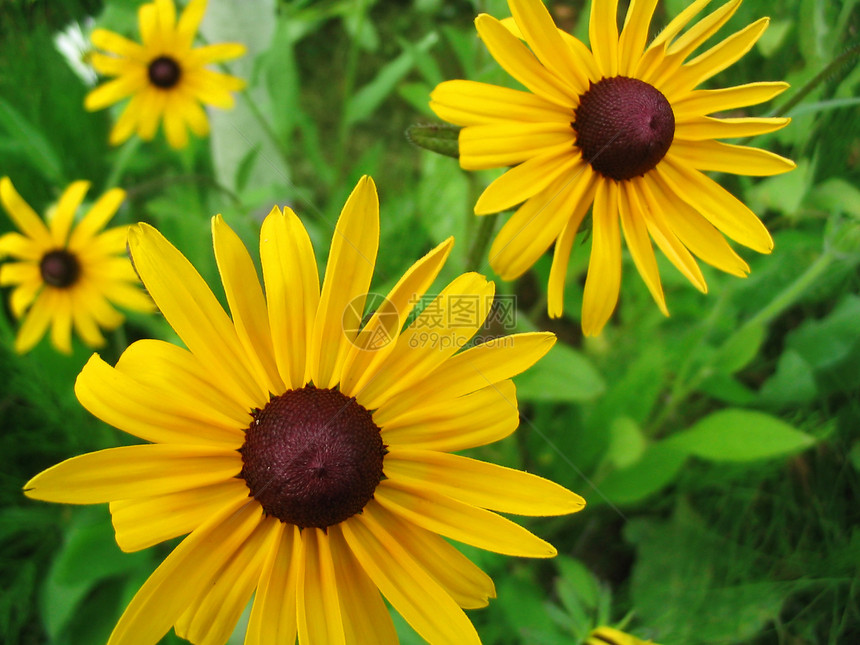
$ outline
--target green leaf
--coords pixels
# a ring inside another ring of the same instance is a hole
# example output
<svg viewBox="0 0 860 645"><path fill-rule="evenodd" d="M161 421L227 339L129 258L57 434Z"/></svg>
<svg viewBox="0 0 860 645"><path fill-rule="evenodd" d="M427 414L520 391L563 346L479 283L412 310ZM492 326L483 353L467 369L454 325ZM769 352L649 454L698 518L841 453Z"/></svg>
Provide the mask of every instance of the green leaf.
<svg viewBox="0 0 860 645"><path fill-rule="evenodd" d="M648 447L637 462L625 469L614 471L598 484L599 492L611 502L617 504L631 504L636 503L661 490L672 483L686 460L686 455L672 446L665 440ZM599 502L601 498L594 496L590 503Z"/></svg>
<svg viewBox="0 0 860 645"><path fill-rule="evenodd" d="M815 443L813 437L766 413L742 409L726 409L714 413L699 421L690 428L675 435L665 441L677 450L704 459L713 461L742 462L780 457L802 451Z"/></svg>
<svg viewBox="0 0 860 645"><path fill-rule="evenodd" d="M760 391L761 399L771 405L792 407L810 402L814 399L818 392L812 367L796 350L788 349L780 356L774 375L763 384Z"/></svg>
<svg viewBox="0 0 860 645"><path fill-rule="evenodd" d="M741 370L755 358L765 337L765 326L758 324L751 324L743 327L729 338L716 352L712 360L712 366L715 371L726 374L733 374Z"/></svg>
<svg viewBox="0 0 860 645"><path fill-rule="evenodd" d="M623 469L637 462L642 456L646 448L646 440L638 424L628 417L618 417L613 420L609 430L609 445L605 457L607 462L611 464L617 469Z"/></svg>
<svg viewBox="0 0 860 645"><path fill-rule="evenodd" d="M61 185L67 183L59 157L48 139L8 102L0 98L0 125L25 154L34 169L38 171L50 182Z"/></svg>
<svg viewBox="0 0 860 645"><path fill-rule="evenodd" d="M529 370L514 379L517 387L518 398L533 401L588 401L600 396L605 390L605 384L602 377L590 360L581 353L566 345L558 342L548 354Z"/></svg>
<svg viewBox="0 0 860 645"><path fill-rule="evenodd" d="M418 146L434 152L455 158L459 158L459 148L458 139L460 128L455 126L444 124L414 124L407 129L406 134L409 141Z"/></svg>

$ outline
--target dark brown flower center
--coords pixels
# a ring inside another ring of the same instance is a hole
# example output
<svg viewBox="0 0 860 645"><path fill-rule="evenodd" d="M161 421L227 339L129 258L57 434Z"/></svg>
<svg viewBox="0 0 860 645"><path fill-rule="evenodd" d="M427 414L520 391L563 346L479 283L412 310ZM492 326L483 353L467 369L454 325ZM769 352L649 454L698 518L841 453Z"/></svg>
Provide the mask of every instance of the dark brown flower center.
<svg viewBox="0 0 860 645"><path fill-rule="evenodd" d="M668 101L661 92L649 84L637 79L619 76L604 79L592 84L582 97L572 125L576 133L576 145L580 147L584 158L597 171L606 177L618 180L624 180L643 175L657 165L671 146L675 129L674 113Z"/></svg>
<svg viewBox="0 0 860 645"><path fill-rule="evenodd" d="M48 252L44 255L40 262L40 271L43 282L51 286L59 288L67 288L73 285L77 281L80 276L81 269L80 264L75 255L63 249L59 249Z"/></svg>
<svg viewBox="0 0 860 645"><path fill-rule="evenodd" d="M383 475L383 458L387 451L370 412L338 391L307 386L275 397L262 409L255 411L242 448L243 468L240 475L245 481L252 495L269 515L302 528L313 527L325 529L360 512L371 498Z"/></svg>
<svg viewBox="0 0 860 645"><path fill-rule="evenodd" d="M160 56L150 62L148 69L148 75L152 84L160 88L167 89L174 87L179 82L181 75L181 69L178 63L172 58L165 56Z"/></svg>

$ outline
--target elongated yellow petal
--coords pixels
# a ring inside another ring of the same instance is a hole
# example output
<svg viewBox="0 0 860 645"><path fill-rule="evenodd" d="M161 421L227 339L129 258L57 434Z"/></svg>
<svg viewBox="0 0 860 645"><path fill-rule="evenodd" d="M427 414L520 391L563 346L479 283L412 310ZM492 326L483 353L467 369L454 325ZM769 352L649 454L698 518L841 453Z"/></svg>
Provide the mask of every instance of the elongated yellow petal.
<svg viewBox="0 0 860 645"><path fill-rule="evenodd" d="M685 165L690 168L754 176L767 176L784 173L794 169L797 165L790 160L765 150L746 146L740 146L711 140L690 142L680 140L673 142L669 153L678 165Z"/></svg>
<svg viewBox="0 0 860 645"><path fill-rule="evenodd" d="M791 118L727 118L721 119L704 116L697 116L681 122L676 121L674 141L702 141L712 139L720 139L745 137L768 133L781 129L790 123Z"/></svg>
<svg viewBox="0 0 860 645"><path fill-rule="evenodd" d="M730 238L761 253L770 253L773 248L773 241L768 231L755 214L744 204L715 182L699 172L674 161L670 154L654 169L671 189L673 194L678 195L697 210L712 224Z"/></svg>
<svg viewBox="0 0 860 645"><path fill-rule="evenodd" d="M247 51L246 47L240 43L218 43L197 48L191 51L186 58L186 61L189 66L201 66L224 61L236 58L245 55Z"/></svg>
<svg viewBox="0 0 860 645"><path fill-rule="evenodd" d="M118 187L107 191L99 197L72 232L69 238L68 247L73 250L79 250L86 246L92 239L113 217L126 196L126 192ZM123 227L126 232L129 227Z"/></svg>
<svg viewBox="0 0 860 645"><path fill-rule="evenodd" d="M76 181L68 186L61 197L57 205L53 216L50 220L49 225L54 244L59 248L65 248L70 228L76 213L82 202L90 186L90 181Z"/></svg>
<svg viewBox="0 0 860 645"><path fill-rule="evenodd" d="M71 331L72 321L71 300L69 291L64 289L56 289L54 296L54 302L52 306L50 339L53 347L62 353L67 354L71 354L72 349L71 344Z"/></svg>
<svg viewBox="0 0 860 645"><path fill-rule="evenodd" d="M546 354L555 343L555 336L547 331L504 336L479 344L451 357L425 378L389 401L377 413L376 417L382 422L400 417L416 407L452 399L471 393L524 372Z"/></svg>
<svg viewBox="0 0 860 645"><path fill-rule="evenodd" d="M36 299L22 322L15 340L14 348L17 353L22 354L30 350L41 340L50 324L54 301L54 290L47 290L42 291Z"/></svg>
<svg viewBox="0 0 860 645"><path fill-rule="evenodd" d="M346 643L372 643L376 645L398 645L399 641L392 619L379 591L373 582L360 566L345 540L341 531L332 529L328 534L339 592L338 596L346 639Z"/></svg>
<svg viewBox="0 0 860 645"><path fill-rule="evenodd" d="M159 641L192 602L212 584L222 566L231 560L236 552L262 519L262 508L252 500L225 507L222 513L214 517L182 541L147 580L134 597L119 620L111 635L108 645L119 645L123 643L154 643Z"/></svg>
<svg viewBox="0 0 860 645"><path fill-rule="evenodd" d="M403 547L399 536L388 533L374 517L377 513L372 502L365 508L363 513L341 524L331 527L330 531L342 531L347 544L364 570L395 609L417 633L429 642L480 645L480 640L472 624L453 599L420 567Z"/></svg>
<svg viewBox="0 0 860 645"><path fill-rule="evenodd" d="M430 107L443 120L462 126L478 125L486 123L504 121L537 123L546 122L569 122L571 118L569 107L561 107L540 97L528 92L467 80L451 80L439 84L431 93Z"/></svg>
<svg viewBox="0 0 860 645"><path fill-rule="evenodd" d="M178 42L182 48L186 49L192 46L198 28L205 12L207 4L207 0L191 0L182 12L176 27L176 35Z"/></svg>
<svg viewBox="0 0 860 645"><path fill-rule="evenodd" d="M730 0L719 8L695 24L667 47L667 54L671 56L680 55L681 59L685 59L709 38L714 35L734 14L743 0Z"/></svg>
<svg viewBox="0 0 860 645"><path fill-rule="evenodd" d="M31 261L25 262L7 262L0 266L0 286L6 286L18 284L37 284L41 287L43 282L38 264Z"/></svg>
<svg viewBox="0 0 860 645"><path fill-rule="evenodd" d="M248 408L261 407L268 401L268 391L264 384L256 382L246 366L247 358L230 320L205 282L184 256L153 228L144 223L129 229L129 246L135 266L144 284L161 312L189 349L214 374L230 383L237 397L243 397Z"/></svg>
<svg viewBox="0 0 860 645"><path fill-rule="evenodd" d="M8 177L3 177L0 181L0 201L9 216L23 233L47 251L50 247L52 240L48 229L32 208L21 198Z"/></svg>
<svg viewBox="0 0 860 645"><path fill-rule="evenodd" d="M223 508L235 505L248 498L248 488L241 479L231 478L211 485L154 496L141 497L110 502L110 510L117 543L124 552L131 552L143 549L173 538L188 534L203 524L211 517L220 513Z"/></svg>
<svg viewBox="0 0 860 645"><path fill-rule="evenodd" d="M496 19L486 14L481 14L474 20L479 35L492 55L502 68L536 95L561 107L569 107L573 105L575 93L544 67L540 63L521 41L512 34Z"/></svg>
<svg viewBox="0 0 860 645"><path fill-rule="evenodd" d="M11 256L23 260L40 260L45 251L30 238L15 232L11 232L0 236L0 258Z"/></svg>
<svg viewBox="0 0 860 645"><path fill-rule="evenodd" d="M346 643L331 552L327 535L318 529L310 527L303 530L300 535L301 551L298 559L297 590L298 639L302 643L330 643L334 645L345 645Z"/></svg>
<svg viewBox="0 0 860 645"><path fill-rule="evenodd" d="M511 380L505 380L459 398L417 407L397 416L388 421L387 405L374 413L374 420L382 429L382 439L388 445L451 452L488 444L509 436L518 426L519 420L515 386Z"/></svg>
<svg viewBox="0 0 860 645"><path fill-rule="evenodd" d="M379 240L379 203L375 184L369 176L363 176L345 204L335 229L313 331L309 360L309 373L315 385L322 388L332 387L339 382L346 356L358 332L358 325L345 325L345 316L356 323L350 316L363 311L375 264Z"/></svg>
<svg viewBox="0 0 860 645"><path fill-rule="evenodd" d="M305 383L306 364L312 331L319 300L319 276L313 249L306 230L297 216L291 209L274 207L263 223L260 240L260 253L266 292L268 315L275 361L282 381L287 389L302 387Z"/></svg>
<svg viewBox="0 0 860 645"><path fill-rule="evenodd" d="M147 82L144 72L135 70L131 71L115 79L102 84L87 94L84 104L85 109L92 111L100 110L121 100L145 87Z"/></svg>
<svg viewBox="0 0 860 645"><path fill-rule="evenodd" d="M593 336L599 334L614 310L617 302L621 279L621 257L618 204L618 186L616 182L608 180L599 181L595 196L593 211L593 242L583 297L582 320L583 333L587 336Z"/></svg>
<svg viewBox="0 0 860 645"><path fill-rule="evenodd" d="M631 194L630 184L623 181L620 185L619 206L620 220L627 245L636 266L651 294L663 314L668 315L656 260L651 243L645 219L642 215L634 211L631 203L634 198Z"/></svg>
<svg viewBox="0 0 860 645"><path fill-rule="evenodd" d="M354 395L359 403L368 409L376 409L397 393L414 386L466 344L482 325L488 313L494 295L494 285L478 274L468 273L458 277L441 292L422 312L399 338L395 347L380 368L376 376Z"/></svg>
<svg viewBox="0 0 860 645"><path fill-rule="evenodd" d="M470 170L514 165L564 144L574 145L575 134L570 124L569 114L566 121L535 123L499 122L467 127L462 130L459 136L460 150L460 164L462 168Z"/></svg>
<svg viewBox="0 0 860 645"><path fill-rule="evenodd" d="M278 522L278 533L275 544L271 549L265 562L253 604L245 639L245 645L281 645L285 643L295 643L297 632L297 617L296 610L297 578L300 542L300 533L298 527Z"/></svg>
<svg viewBox="0 0 860 645"><path fill-rule="evenodd" d="M673 101L672 107L677 122L683 122L688 119L721 111L759 104L770 100L789 88L789 84L782 82L759 82L719 89L694 90Z"/></svg>
<svg viewBox="0 0 860 645"><path fill-rule="evenodd" d="M241 457L236 451L198 446L164 445L155 444L113 448L74 457L44 471L29 481L24 488L25 494L31 498L62 503L83 504L104 503L115 500L163 494L217 483L234 477L242 468Z"/></svg>
<svg viewBox="0 0 860 645"><path fill-rule="evenodd" d="M619 40L619 74L623 76L633 76L637 65L646 45L651 21L658 0L631 0Z"/></svg>
<svg viewBox="0 0 860 645"><path fill-rule="evenodd" d="M582 163L579 150L567 142L545 150L541 155L531 158L513 168L492 182L478 199L474 209L475 214L488 214L503 211L525 201L543 191L562 176L575 176Z"/></svg>
<svg viewBox="0 0 860 645"><path fill-rule="evenodd" d="M211 220L212 232L216 259L235 328L257 380L265 384L269 392L278 394L286 390L283 381L280 377L275 360L265 299L253 261L241 240L225 222L219 214Z"/></svg>
<svg viewBox="0 0 860 645"><path fill-rule="evenodd" d="M577 65L575 59L571 56L570 49L561 37L557 28L547 9L542 2L534 2L530 0L510 0L509 5L514 18L530 48L545 67L570 86L570 90L576 94L582 94L589 89L589 79Z"/></svg>
<svg viewBox="0 0 860 645"><path fill-rule="evenodd" d="M123 58L127 58L141 63L145 63L147 59L147 54L144 48L140 44L123 37L111 31L103 29L95 29L91 35L92 44L96 47L113 53Z"/></svg>
<svg viewBox="0 0 860 645"><path fill-rule="evenodd" d="M602 2L592 1L589 25L589 42L600 72L605 77L612 77L618 75L618 53L617 6L617 0L603 0Z"/></svg>
<svg viewBox="0 0 860 645"><path fill-rule="evenodd" d="M654 49L666 46L684 29L689 22L709 4L711 0L697 0L689 5L680 13L674 18L670 22L667 26L662 29L649 46L649 49Z"/></svg>
<svg viewBox="0 0 860 645"><path fill-rule="evenodd" d="M403 481L386 479L381 482L374 494L374 498L380 505L401 518L423 528L461 542L487 550L508 555L543 558L555 556L557 552L550 544L535 536L522 527L496 514L417 485Z"/></svg>
<svg viewBox="0 0 860 645"><path fill-rule="evenodd" d="M12 293L10 297L10 308L15 318L20 318L35 299L42 287L40 283L33 282L19 285Z"/></svg>
<svg viewBox="0 0 860 645"><path fill-rule="evenodd" d="M456 499L464 503L491 510L521 515L540 516L569 514L581 510L586 502L578 495L555 483L532 474L461 456L434 451L399 448L392 446L385 458L384 468L386 477L397 483L404 483Z"/></svg>
<svg viewBox="0 0 860 645"><path fill-rule="evenodd" d="M356 338L345 361L340 388L348 397L360 391L373 379L396 345L400 331L414 308L437 277L452 249L454 240L449 238L413 265L392 289Z"/></svg>

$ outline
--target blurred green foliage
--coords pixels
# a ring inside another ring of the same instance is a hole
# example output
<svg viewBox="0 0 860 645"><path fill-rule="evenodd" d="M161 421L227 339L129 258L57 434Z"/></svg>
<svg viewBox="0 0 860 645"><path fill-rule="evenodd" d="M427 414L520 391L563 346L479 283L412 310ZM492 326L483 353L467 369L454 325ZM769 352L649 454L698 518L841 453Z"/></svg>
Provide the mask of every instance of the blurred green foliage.
<svg viewBox="0 0 860 645"><path fill-rule="evenodd" d="M771 257L743 252L753 271L745 281L703 267L711 294L696 293L667 262L660 265L672 318L662 318L626 255L620 308L600 338L582 339L578 319L589 244L586 234L576 246L569 275L564 319L550 320L545 316L548 256L516 283L497 283L499 293L517 296L517 329L552 329L563 342L518 382L522 428L508 440L474 451L477 456L541 474L585 495L590 506L577 516L524 522L558 547L560 557L544 562L511 560L463 547L496 580L499 596L486 610L469 612L486 643L544 645L578 642L597 624L620 623L665 645L720 643L836 644L860 641L858 592L860 467L860 135L857 1L777 0L766 4L772 26L752 53L714 79L714 87L785 78L794 86L773 104L748 111L753 115L789 112L794 124L754 142L798 161L793 173L773 178L719 177L720 181L762 216L777 242ZM249 0L246 4L212 0L202 34L205 39L243 41L251 53L230 67L250 84L234 111L212 114L212 136L176 154L163 142L107 147L110 112L86 113L81 105L88 86L54 45L56 34L79 20L85 35L94 23L134 37L136 0L42 2L5 0L0 5L0 169L42 213L70 180L85 178L95 183L89 198L115 184L129 190L119 221L150 221L183 251L212 285L217 284L208 218L219 211L253 249L261 221L273 204L294 206L310 231L322 267L337 212L360 174L372 174L380 189L383 241L373 289L383 292L421 254L453 233L458 244L438 284L469 268L493 275L484 257L473 267L468 256L479 227L471 206L494 172L463 173L455 160L414 148L403 134L412 123L435 123L426 103L434 85L452 77L511 84L481 45L471 24L477 11L508 15L504 1ZM104 508L66 508L26 501L19 491L28 477L67 457L127 440L83 412L71 393L74 378L90 353L79 344L71 357L58 356L44 343L23 358L9 353L15 327L7 308L0 318L0 415L0 642L11 643L102 643L131 595L170 547L120 554ZM128 342L141 337L176 338L158 317L133 316L101 354L112 363ZM587 39L587 5L575 1L550 3L560 25ZM754 21L766 8L748 0L723 33ZM688 2L667 0L659 5L653 33ZM403 644L422 642L398 617ZM0 233L13 226L0 216Z"/></svg>

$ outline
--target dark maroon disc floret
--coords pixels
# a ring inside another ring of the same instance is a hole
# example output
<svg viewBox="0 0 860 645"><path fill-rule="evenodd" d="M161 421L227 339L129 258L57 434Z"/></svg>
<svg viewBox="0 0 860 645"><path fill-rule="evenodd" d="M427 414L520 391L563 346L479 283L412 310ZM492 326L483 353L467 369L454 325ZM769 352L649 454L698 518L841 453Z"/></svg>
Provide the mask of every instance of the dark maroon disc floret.
<svg viewBox="0 0 860 645"><path fill-rule="evenodd" d="M178 63L172 58L165 56L161 56L149 62L148 71L148 76L152 84L163 89L168 89L173 87L179 82L181 75L181 69Z"/></svg>
<svg viewBox="0 0 860 645"><path fill-rule="evenodd" d="M313 527L325 529L360 512L371 498L383 475L383 459L386 449L370 412L352 399L335 390L306 386L272 398L264 408L255 411L242 448L243 468L240 475L245 481L251 493L267 514L302 528Z"/></svg>
<svg viewBox="0 0 860 645"><path fill-rule="evenodd" d="M643 175L657 165L669 149L673 140L675 128L674 114L668 101L662 93L653 86L638 79L618 76L592 83L588 91L583 95L572 124L576 134L576 145L581 148L583 157L594 169L607 178L624 180Z"/></svg>
<svg viewBox="0 0 860 645"><path fill-rule="evenodd" d="M59 249L50 251L43 256L40 262L40 273L44 283L57 288L67 288L75 284L80 276L81 268L79 261L75 255L64 249Z"/></svg>

